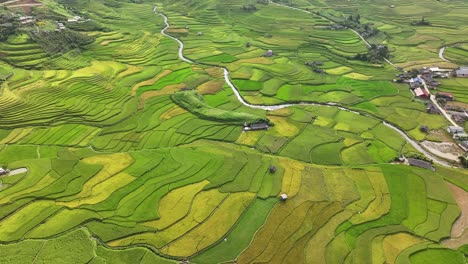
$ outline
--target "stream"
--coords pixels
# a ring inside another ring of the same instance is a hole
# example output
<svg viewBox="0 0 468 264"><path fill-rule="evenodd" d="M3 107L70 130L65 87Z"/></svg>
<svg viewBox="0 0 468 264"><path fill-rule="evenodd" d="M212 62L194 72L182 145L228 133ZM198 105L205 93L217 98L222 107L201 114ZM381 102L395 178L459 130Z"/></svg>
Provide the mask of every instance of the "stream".
<svg viewBox="0 0 468 264"><path fill-rule="evenodd" d="M383 123L386 126L394 130L416 149L434 162L446 167L453 167L453 166L444 161L441 160L430 153L420 146L419 143L412 139L403 131L397 127L387 122L383 119L366 113L357 112L332 102L322 103L303 102L295 103L289 103L274 105L254 105L246 102L239 92L238 88L231 82L228 69L224 67L212 65L212 67L222 68L224 72L224 78L226 83L232 90L239 102L250 108L272 111L284 108L298 106L312 106L335 107L339 108L341 110L364 116L371 118L377 119ZM179 39L170 35L165 32L170 26L167 16L157 11L157 7L153 7L153 13L161 15L164 19L165 27L161 30L161 34L174 40L179 44L178 57L183 61L192 64L202 64L187 58L183 55L184 47L184 43Z"/></svg>

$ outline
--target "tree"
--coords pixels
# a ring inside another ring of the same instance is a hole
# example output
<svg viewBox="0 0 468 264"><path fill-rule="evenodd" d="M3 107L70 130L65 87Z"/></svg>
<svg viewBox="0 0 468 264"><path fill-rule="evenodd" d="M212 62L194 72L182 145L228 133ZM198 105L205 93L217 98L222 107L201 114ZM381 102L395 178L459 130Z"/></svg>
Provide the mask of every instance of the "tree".
<svg viewBox="0 0 468 264"><path fill-rule="evenodd" d="M468 160L466 156L460 156L458 157L463 168L468 168Z"/></svg>

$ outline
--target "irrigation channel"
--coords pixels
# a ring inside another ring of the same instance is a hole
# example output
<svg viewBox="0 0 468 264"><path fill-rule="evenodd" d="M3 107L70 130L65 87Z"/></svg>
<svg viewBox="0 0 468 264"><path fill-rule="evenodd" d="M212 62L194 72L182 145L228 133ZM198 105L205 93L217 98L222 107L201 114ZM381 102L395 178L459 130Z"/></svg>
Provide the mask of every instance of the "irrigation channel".
<svg viewBox="0 0 468 264"><path fill-rule="evenodd" d="M446 167L454 167L446 162L441 160L430 153L420 146L419 143L412 139L403 131L397 127L387 122L383 119L369 114L355 111L339 105L339 104L331 102L325 103L302 102L294 103L289 103L274 105L254 105L246 102L239 92L238 88L231 82L228 69L221 66L209 65L223 69L225 81L235 94L239 102L250 108L260 109L270 111L276 110L289 107L300 106L312 106L335 107L341 110L379 120L386 126L394 130L398 133L417 150L429 158L434 162ZM153 13L161 15L164 19L165 27L160 30L161 34L174 40L179 44L178 55L181 60L188 63L193 64L206 65L186 58L183 54L184 48L184 43L179 39L164 32L170 27L167 16L160 12L157 12L157 8L156 5L153 9Z"/></svg>

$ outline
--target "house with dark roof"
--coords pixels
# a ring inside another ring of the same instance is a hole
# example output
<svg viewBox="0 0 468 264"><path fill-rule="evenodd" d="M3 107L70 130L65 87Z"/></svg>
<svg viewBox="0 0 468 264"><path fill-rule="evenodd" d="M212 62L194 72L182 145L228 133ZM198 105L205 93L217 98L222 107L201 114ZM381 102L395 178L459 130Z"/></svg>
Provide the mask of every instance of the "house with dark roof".
<svg viewBox="0 0 468 264"><path fill-rule="evenodd" d="M449 126L447 130L450 134L454 135L455 134L465 133L464 129L462 127L456 126Z"/></svg>
<svg viewBox="0 0 468 264"><path fill-rule="evenodd" d="M423 77L422 78L426 81L426 84L430 86L435 87L440 85L440 83L435 80L432 76L432 74L425 74L421 76Z"/></svg>
<svg viewBox="0 0 468 264"><path fill-rule="evenodd" d="M462 67L461 67L455 71L456 78L457 77L463 77L467 78L468 76L468 67L466 66Z"/></svg>
<svg viewBox="0 0 468 264"><path fill-rule="evenodd" d="M417 159L412 158L408 158L408 164L411 166L413 166L428 169L434 171L435 171L435 169L430 162L425 161Z"/></svg>
<svg viewBox="0 0 468 264"><path fill-rule="evenodd" d="M454 100L454 96L450 93L444 92L437 92L435 96L437 98L441 98L449 101L453 101Z"/></svg>
<svg viewBox="0 0 468 264"><path fill-rule="evenodd" d="M441 112L438 107L436 107L433 103L429 103L426 107L426 112L432 114L441 114Z"/></svg>
<svg viewBox="0 0 468 264"><path fill-rule="evenodd" d="M459 145L464 151L468 151L468 141L465 140L465 141L460 142Z"/></svg>
<svg viewBox="0 0 468 264"><path fill-rule="evenodd" d="M466 120L468 120L468 115L464 113L456 112L457 113L452 113L452 115L451 116L454 121L459 124L463 125Z"/></svg>
<svg viewBox="0 0 468 264"><path fill-rule="evenodd" d="M270 126L266 123L255 123L251 124L244 124L244 129L242 130L246 131L263 130L267 130L269 127Z"/></svg>
<svg viewBox="0 0 468 264"><path fill-rule="evenodd" d="M8 169L4 169L0 167L0 176L7 175L10 171Z"/></svg>
<svg viewBox="0 0 468 264"><path fill-rule="evenodd" d="M429 99L429 93L425 90L427 89L417 88L413 91L415 95L415 96L420 98L423 99Z"/></svg>

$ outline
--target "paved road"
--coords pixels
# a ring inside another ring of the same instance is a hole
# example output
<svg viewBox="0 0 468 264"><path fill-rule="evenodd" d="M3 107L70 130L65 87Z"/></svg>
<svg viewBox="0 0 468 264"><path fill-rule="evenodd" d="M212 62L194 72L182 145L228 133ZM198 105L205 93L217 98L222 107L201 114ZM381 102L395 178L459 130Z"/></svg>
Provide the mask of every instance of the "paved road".
<svg viewBox="0 0 468 264"><path fill-rule="evenodd" d="M246 102L239 92L239 89L234 85L230 79L229 72L225 67L219 67L223 69L225 81L242 104L248 107L257 109L261 109L269 111L276 110L288 107L299 106L313 106L332 107L336 107L342 110L365 116L371 118L377 119L381 121L384 125L394 130L405 138L408 143L409 143L423 154L431 159L435 162L443 166L448 167L454 167L446 162L439 159L421 147L418 142L412 139L403 131L397 127L393 125L388 123L381 118L376 117L366 113L361 113L347 108L339 105L333 102L323 103L318 103L304 102L284 104L274 105L254 105ZM161 34L170 38L174 40L179 44L179 48L178 55L181 60L193 64L198 64L198 62L191 60L187 58L183 55L184 47L184 43L177 38L167 34L165 31L170 27L167 16L162 13L158 12L156 7L154 7L153 12L160 15L164 18L165 27L161 30ZM218 67L217 65L212 67Z"/></svg>
<svg viewBox="0 0 468 264"><path fill-rule="evenodd" d="M438 54L440 59L447 62L451 62L450 60L446 59L443 55L443 54L445 51L446 47L445 46L441 48L440 49Z"/></svg>
<svg viewBox="0 0 468 264"><path fill-rule="evenodd" d="M425 81L421 76L422 75L418 75L419 79L421 79L424 88L429 95L432 102L440 111L447 120L454 126L460 126L455 122L453 121L451 117L438 103L434 95L431 94Z"/></svg>

